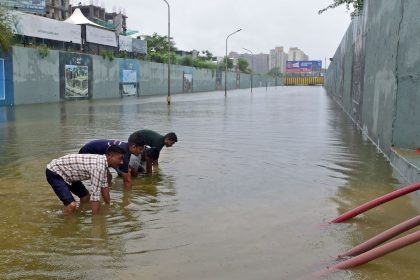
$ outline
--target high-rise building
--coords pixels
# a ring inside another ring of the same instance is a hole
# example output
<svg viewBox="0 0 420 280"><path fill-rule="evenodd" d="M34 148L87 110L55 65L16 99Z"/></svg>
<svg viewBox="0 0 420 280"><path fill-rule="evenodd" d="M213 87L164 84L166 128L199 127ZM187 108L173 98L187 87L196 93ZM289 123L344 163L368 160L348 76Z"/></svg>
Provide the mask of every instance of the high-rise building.
<svg viewBox="0 0 420 280"><path fill-rule="evenodd" d="M257 54L253 55L254 68L253 69L255 73L267 73L269 70L269 56L268 54L260 53L261 54Z"/></svg>
<svg viewBox="0 0 420 280"><path fill-rule="evenodd" d="M46 17L53 19L59 20L63 20L67 18L71 15L70 5L69 4L69 0L46 0L45 3L45 11Z"/></svg>
<svg viewBox="0 0 420 280"><path fill-rule="evenodd" d="M307 61L308 59L308 55L307 55L301 50L297 47L291 47L289 50L288 55L288 59L286 60L293 61Z"/></svg>
<svg viewBox="0 0 420 280"><path fill-rule="evenodd" d="M278 68L280 73L284 73L286 68L287 55L288 54L284 52L284 48L282 47L275 47L274 49L270 50L269 63L269 70L273 69L274 68Z"/></svg>
<svg viewBox="0 0 420 280"><path fill-rule="evenodd" d="M235 52L230 52L228 56L230 58L234 60L234 64L236 65L237 61L237 59L241 58L246 60L248 63L250 68L252 69L254 73L260 73L264 74L268 72L269 70L269 55L264 53L256 54L251 55L250 53L239 54ZM253 68L252 65L252 60L253 62Z"/></svg>

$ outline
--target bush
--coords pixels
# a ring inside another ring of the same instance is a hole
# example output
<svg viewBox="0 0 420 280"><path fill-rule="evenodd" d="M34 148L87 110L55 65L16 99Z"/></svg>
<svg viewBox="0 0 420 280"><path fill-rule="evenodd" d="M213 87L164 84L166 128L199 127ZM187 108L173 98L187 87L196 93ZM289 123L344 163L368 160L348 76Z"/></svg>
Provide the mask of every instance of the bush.
<svg viewBox="0 0 420 280"><path fill-rule="evenodd" d="M113 52L106 50L102 50L101 49L100 54L103 58L104 59L108 58L110 60L108 61L113 61L115 57L114 56Z"/></svg>
<svg viewBox="0 0 420 280"><path fill-rule="evenodd" d="M39 56L42 58L44 58L48 56L49 54L49 49L47 45L46 44L42 44L37 47Z"/></svg>

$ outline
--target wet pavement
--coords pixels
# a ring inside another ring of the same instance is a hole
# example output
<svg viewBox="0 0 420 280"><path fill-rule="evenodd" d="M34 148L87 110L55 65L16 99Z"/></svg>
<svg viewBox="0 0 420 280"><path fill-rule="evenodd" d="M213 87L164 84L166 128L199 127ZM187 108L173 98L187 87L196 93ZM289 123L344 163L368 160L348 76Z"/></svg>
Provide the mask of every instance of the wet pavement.
<svg viewBox="0 0 420 280"><path fill-rule="evenodd" d="M263 89L229 91L226 99L223 92L215 92L173 95L170 108L162 96L19 106L14 108L0 108L0 224L0 279L242 279L301 279L335 262L336 255L419 213L418 195L411 194L376 208L347 223L326 226L322 224L349 209L403 185L394 175L389 163L361 134L339 107L327 96L321 87L280 87ZM124 193L121 179L116 178L111 189L111 206L102 208L102 214L92 217L89 207L79 208L75 216L60 215L61 205L45 179L45 166L53 158L78 151L83 144L92 139L127 139L130 133L141 128L153 129L163 134L174 130L180 140L171 148L164 148L161 154L159 173L134 179L133 191ZM413 245L355 269L333 273L321 279L420 279L418 245Z"/></svg>

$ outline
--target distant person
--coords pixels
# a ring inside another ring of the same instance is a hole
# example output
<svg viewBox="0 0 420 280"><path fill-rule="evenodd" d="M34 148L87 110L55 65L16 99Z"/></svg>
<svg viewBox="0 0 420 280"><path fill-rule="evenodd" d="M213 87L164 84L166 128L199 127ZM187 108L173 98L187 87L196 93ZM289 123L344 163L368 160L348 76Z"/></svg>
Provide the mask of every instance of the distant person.
<svg viewBox="0 0 420 280"><path fill-rule="evenodd" d="M114 145L118 146L123 149L126 153L123 160L122 164L116 169L118 173L122 176L125 190L132 190L132 184L131 175L129 169L129 165L131 154L138 156L143 151L144 147L144 141L141 135L137 134L131 134L128 139L128 142L125 142L117 140L107 140L103 139L99 140L94 140L86 144L80 149L79 154L105 154L109 146ZM108 170L108 183L110 184L112 177L111 173Z"/></svg>
<svg viewBox="0 0 420 280"><path fill-rule="evenodd" d="M158 167L158 161L160 154L161 151L164 146L166 147L170 147L174 145L177 141L177 137L175 133L173 132L168 133L164 136L154 131L146 129L145 129L134 132L132 135L139 135L144 140L144 144L148 146L156 149L156 154L157 152L156 158L153 162L153 166ZM130 160L135 161L139 159L134 159L134 157ZM133 166L135 163L133 162Z"/></svg>
<svg viewBox="0 0 420 280"><path fill-rule="evenodd" d="M110 145L104 155L88 154L70 154L53 160L47 165L46 174L47 181L52 187L55 193L64 205L63 213L70 214L76 210L76 203L72 193L80 198L81 203L91 202L92 213L97 214L100 209L100 196L102 195L104 202L108 204L110 203L109 187L107 181L107 173L108 167L116 168L122 163L125 152L123 149L115 145ZM89 192L82 182L84 180L90 180Z"/></svg>
<svg viewBox="0 0 420 280"><path fill-rule="evenodd" d="M150 147L146 147L143 151L139 157L135 156L131 157L130 161L130 165L131 175L133 177L138 176L139 173L142 173L151 174L153 170L153 164L157 159L159 155L157 148Z"/></svg>

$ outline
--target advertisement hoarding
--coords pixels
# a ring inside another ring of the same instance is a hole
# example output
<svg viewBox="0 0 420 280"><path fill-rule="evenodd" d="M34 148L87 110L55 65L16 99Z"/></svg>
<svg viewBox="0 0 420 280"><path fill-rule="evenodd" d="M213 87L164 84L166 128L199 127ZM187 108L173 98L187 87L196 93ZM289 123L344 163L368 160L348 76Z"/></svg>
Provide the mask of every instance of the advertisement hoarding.
<svg viewBox="0 0 420 280"><path fill-rule="evenodd" d="M62 100L81 99L87 99L91 98L92 92L92 79L93 75L92 68L92 57L88 55L75 53L59 52L59 62L60 84L60 96Z"/></svg>
<svg viewBox="0 0 420 280"><path fill-rule="evenodd" d="M126 36L121 36L120 34L119 39L119 50L122 51L132 52L132 37Z"/></svg>
<svg viewBox="0 0 420 280"><path fill-rule="evenodd" d="M81 43L81 27L77 25L43 17L14 11L12 12L13 22L11 27L13 33L26 36L53 40L65 42L71 42L79 44Z"/></svg>
<svg viewBox="0 0 420 280"><path fill-rule="evenodd" d="M116 47L117 47L117 43L116 34L112 31L94 27L87 25L86 28L86 41L91 43L95 43L101 45Z"/></svg>
<svg viewBox="0 0 420 280"><path fill-rule="evenodd" d="M132 51L136 53L143 54L147 54L147 42L145 40L135 39L133 37L132 42Z"/></svg>
<svg viewBox="0 0 420 280"><path fill-rule="evenodd" d="M119 76L120 92L121 96L126 96L137 95L137 97L140 93L139 83L140 79L140 65L139 61L131 59L119 59Z"/></svg>
<svg viewBox="0 0 420 280"><path fill-rule="evenodd" d="M316 60L312 61L287 61L286 64L286 72L289 73L302 73L307 72L320 71L322 68L322 60Z"/></svg>
<svg viewBox="0 0 420 280"><path fill-rule="evenodd" d="M2 0L1 2L0 0L0 5L4 6L24 12L29 13L40 14L44 15L45 13L45 4L46 6L45 0Z"/></svg>

